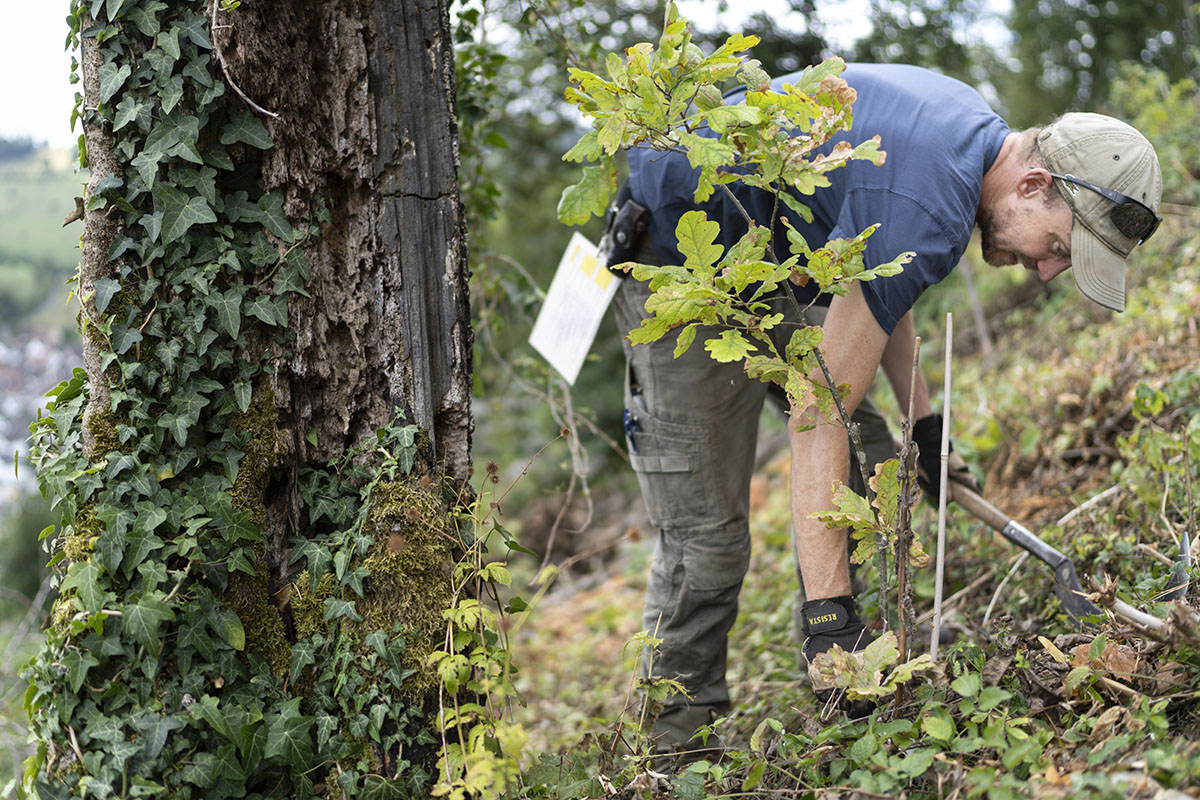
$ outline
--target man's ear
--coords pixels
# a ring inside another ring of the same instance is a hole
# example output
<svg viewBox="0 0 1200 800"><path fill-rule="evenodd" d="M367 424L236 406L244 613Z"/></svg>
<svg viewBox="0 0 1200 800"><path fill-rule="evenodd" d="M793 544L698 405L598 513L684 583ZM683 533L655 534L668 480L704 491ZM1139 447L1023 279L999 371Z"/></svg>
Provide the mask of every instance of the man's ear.
<svg viewBox="0 0 1200 800"><path fill-rule="evenodd" d="M1053 178L1045 167L1031 167L1020 176L1017 187L1017 194L1023 199L1032 199L1044 194L1050 190L1053 185Z"/></svg>

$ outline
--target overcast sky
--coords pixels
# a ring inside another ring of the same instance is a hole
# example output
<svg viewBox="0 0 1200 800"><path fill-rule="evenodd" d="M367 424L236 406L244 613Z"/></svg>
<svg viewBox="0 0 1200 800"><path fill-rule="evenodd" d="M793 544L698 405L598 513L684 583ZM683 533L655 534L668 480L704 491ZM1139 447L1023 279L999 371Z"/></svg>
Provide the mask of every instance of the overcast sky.
<svg viewBox="0 0 1200 800"><path fill-rule="evenodd" d="M0 136L8 138L29 137L56 147L71 147L79 132L70 130L70 116L75 88L69 81L71 55L64 50L67 27L65 20L69 7L67 0L4 0L4 19L10 34L0 52ZM826 35L837 45L850 43L861 32L861 20L869 7L869 0L842 0L836 14L824 19ZM740 30L742 22L755 11L762 9L781 16L787 8L787 0L738 0L719 18L732 30ZM699 27L709 28L716 22L711 10L716 4L711 0L680 0L681 15L695 21ZM989 0L988 6L1000 13L1009 6L1009 0Z"/></svg>
<svg viewBox="0 0 1200 800"><path fill-rule="evenodd" d="M65 0L3 0L4 20L9 34L0 50L0 116L0 136L11 138L28 136L57 147L71 147L76 137L70 132L70 115L73 104L74 88L69 82L70 56L64 49L67 30L66 18L70 4Z"/></svg>

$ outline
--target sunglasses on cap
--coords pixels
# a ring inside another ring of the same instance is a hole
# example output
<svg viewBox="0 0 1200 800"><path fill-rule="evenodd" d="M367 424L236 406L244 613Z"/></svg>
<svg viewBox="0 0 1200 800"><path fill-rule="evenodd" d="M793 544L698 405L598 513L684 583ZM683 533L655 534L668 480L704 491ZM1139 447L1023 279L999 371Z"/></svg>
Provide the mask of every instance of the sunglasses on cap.
<svg viewBox="0 0 1200 800"><path fill-rule="evenodd" d="M1152 209L1140 201L1114 190L1098 186L1072 176L1049 172L1051 176L1072 185L1083 187L1099 194L1115 204L1109 213L1110 219L1119 232L1127 238L1137 240L1140 245L1152 236L1163 220Z"/></svg>

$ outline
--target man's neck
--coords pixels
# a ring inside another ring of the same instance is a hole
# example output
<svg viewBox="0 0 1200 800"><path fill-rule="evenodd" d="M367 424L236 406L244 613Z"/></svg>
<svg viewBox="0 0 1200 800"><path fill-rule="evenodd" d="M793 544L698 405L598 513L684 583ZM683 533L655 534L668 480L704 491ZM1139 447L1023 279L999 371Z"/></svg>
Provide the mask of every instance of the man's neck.
<svg viewBox="0 0 1200 800"><path fill-rule="evenodd" d="M1023 132L1010 132L1006 137L996 158L983 177L978 211L986 208L991 210L1007 191L1007 187L1023 168L1023 155L1028 145L1023 142L1025 136Z"/></svg>

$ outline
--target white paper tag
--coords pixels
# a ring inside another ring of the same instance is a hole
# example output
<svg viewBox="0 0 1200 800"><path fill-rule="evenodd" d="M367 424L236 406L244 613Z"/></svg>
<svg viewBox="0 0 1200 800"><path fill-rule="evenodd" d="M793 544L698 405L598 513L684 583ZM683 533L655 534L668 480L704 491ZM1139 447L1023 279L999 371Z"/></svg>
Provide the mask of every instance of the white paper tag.
<svg viewBox="0 0 1200 800"><path fill-rule="evenodd" d="M600 259L598 248L580 233L575 231L560 262L528 341L572 386L592 344L602 318L622 279L613 274Z"/></svg>

